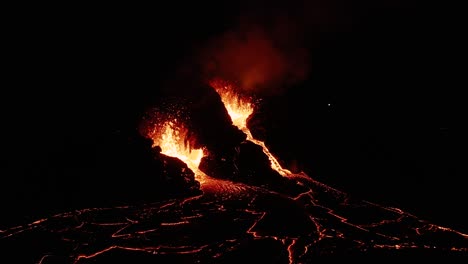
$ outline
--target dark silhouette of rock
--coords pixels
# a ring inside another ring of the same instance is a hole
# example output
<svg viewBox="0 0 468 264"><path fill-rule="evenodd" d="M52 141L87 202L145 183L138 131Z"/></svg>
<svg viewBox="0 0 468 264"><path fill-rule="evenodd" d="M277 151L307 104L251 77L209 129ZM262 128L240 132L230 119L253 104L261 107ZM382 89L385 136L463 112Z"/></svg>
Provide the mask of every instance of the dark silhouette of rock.
<svg viewBox="0 0 468 264"><path fill-rule="evenodd" d="M196 133L200 145L207 147L210 152L214 153L215 156L229 155L236 146L246 138L245 134L232 124L232 121L218 93L211 87L207 85L201 85L197 90L198 92L191 97L191 102L189 110L193 126L194 133Z"/></svg>
<svg viewBox="0 0 468 264"><path fill-rule="evenodd" d="M109 139L104 143L100 149L101 153L97 153L97 170L102 179L96 181L98 187L96 191L95 187L91 189L99 193L103 188L108 191L113 195L111 201L119 200L123 203L128 202L149 202L174 197L191 195L199 189L199 183L195 181L193 172L188 169L187 165L178 159L161 154L159 150L152 147L152 140L143 137L136 132L126 137L119 135Z"/></svg>
<svg viewBox="0 0 468 264"><path fill-rule="evenodd" d="M21 178L17 179L12 190L6 190L2 192L2 203L7 210L21 211L21 214L7 214L0 223L0 227L11 222L20 223L34 220L44 216L59 212L91 207L111 206L154 202L171 198L194 195L199 193L199 183L195 181L194 174L182 161L162 154L152 147L152 141L141 136L135 132L116 132L112 133L96 135L96 139L90 142L78 144L71 141L63 150L43 158L43 163L23 163L23 169L19 171ZM15 207L8 205L11 200L15 200ZM24 149L26 155L29 149Z"/></svg>
<svg viewBox="0 0 468 264"><path fill-rule="evenodd" d="M239 151L236 160L236 166L239 171L238 176L236 179L242 182L257 186L266 186L270 189L280 192L285 192L291 194L303 192L306 190L302 187L282 176L276 171L272 169L270 161L263 151L261 146L255 144L249 141L244 141L239 147Z"/></svg>

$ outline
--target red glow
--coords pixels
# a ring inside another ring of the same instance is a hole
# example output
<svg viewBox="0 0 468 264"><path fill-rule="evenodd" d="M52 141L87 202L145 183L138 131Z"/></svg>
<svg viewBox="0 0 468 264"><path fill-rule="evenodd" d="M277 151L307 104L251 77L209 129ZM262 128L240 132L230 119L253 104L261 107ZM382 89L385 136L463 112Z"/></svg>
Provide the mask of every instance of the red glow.
<svg viewBox="0 0 468 264"><path fill-rule="evenodd" d="M272 93L280 91L284 86L305 78L308 69L307 60L307 52L298 45L292 41L291 36L287 36L284 30L271 31L265 30L261 25L249 25L249 28L238 28L237 30L228 32L213 41L212 45L208 48L205 60L207 66L206 70L211 75L221 76L227 79L239 81L240 88L249 91ZM284 39L288 39L289 43L284 43ZM290 28L288 32L292 32Z"/></svg>

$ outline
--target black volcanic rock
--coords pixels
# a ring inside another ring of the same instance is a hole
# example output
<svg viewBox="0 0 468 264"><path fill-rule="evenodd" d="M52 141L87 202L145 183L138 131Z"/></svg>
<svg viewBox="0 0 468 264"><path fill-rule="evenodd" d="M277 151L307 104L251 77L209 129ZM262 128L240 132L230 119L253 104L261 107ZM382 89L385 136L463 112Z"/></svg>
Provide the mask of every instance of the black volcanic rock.
<svg viewBox="0 0 468 264"><path fill-rule="evenodd" d="M228 159L224 158L218 159L214 158L215 156L211 155L204 157L201 162L199 167L202 171L215 178L229 179L233 181L240 182L255 186L264 187L282 193L286 193L293 195L301 193L306 191L303 187L298 185L293 181L291 181L281 175L271 167L271 162L263 151L262 147L250 141L243 141L234 149L233 156Z"/></svg>
<svg viewBox="0 0 468 264"><path fill-rule="evenodd" d="M271 189L279 192L283 192L291 194L305 192L304 188L282 176L276 171L271 168L271 163L270 161L263 151L261 146L255 144L249 141L245 141L240 144L238 154L235 160L236 166L239 170L238 177L235 179L248 184L259 186L265 186Z"/></svg>
<svg viewBox="0 0 468 264"><path fill-rule="evenodd" d="M190 109L189 109L194 131L197 135L199 144L208 148L208 150L216 156L221 156L231 152L239 143L246 139L246 135L235 126L234 126L230 117L219 95L212 87L205 85L201 85L196 94L192 95L191 100Z"/></svg>
<svg viewBox="0 0 468 264"><path fill-rule="evenodd" d="M177 158L172 157L165 155L161 153L157 153L155 157L155 164L160 170L162 177L162 183L158 190L167 197L182 197L186 196L200 193L200 186L199 182L195 180L195 176L193 171L191 171L185 163Z"/></svg>
<svg viewBox="0 0 468 264"><path fill-rule="evenodd" d="M152 142L136 133L123 132L98 135L96 141L79 144L71 141L66 148L43 159L43 163L25 164L22 173L13 188L6 189L1 193L2 207L6 208L6 212L13 211L22 213L11 214L7 213L0 223L0 227L11 222L19 223L39 218L45 215L88 207L109 206L140 203L146 203L175 197L190 196L199 193L199 183L195 181L194 174L184 163L177 159L163 155L151 147ZM16 201L15 207L8 202L12 200Z"/></svg>
<svg viewBox="0 0 468 264"><path fill-rule="evenodd" d="M200 85L196 93L189 94L191 103L189 109L191 120L191 131L197 135L197 146L204 147L208 150L207 156L203 158L199 167L203 171L211 176L219 178L231 179L237 170L233 161L236 154L236 148L240 143L246 139L246 135L235 126L234 126L230 117L218 93L211 87L207 85Z"/></svg>
<svg viewBox="0 0 468 264"><path fill-rule="evenodd" d="M97 193L111 189L115 191L108 191L112 196L110 200L115 202L117 200L121 203L154 201L173 197L193 195L199 188L199 183L195 181L194 174L187 166L187 165L178 159L161 154L160 149L152 148L152 141L135 133L124 138L121 134L107 140L107 142L103 143L97 156L96 168L102 179L96 179L97 188L89 188Z"/></svg>
<svg viewBox="0 0 468 264"><path fill-rule="evenodd" d="M301 144L309 146L313 140L318 140L313 138L315 135L310 132L314 129L305 130L304 127L309 125L309 116L300 116L295 113L291 113L291 109L296 108L295 103L289 103L282 97L269 97L263 99L261 104L257 105L256 111L251 115L247 121L247 125L252 135L255 139L263 141L273 155L280 160L281 165L296 173L302 171L304 166L310 166L310 162L306 164L298 162L298 156L303 153L298 152L291 143L296 143L300 141L307 144ZM307 155L309 155L314 152L308 152ZM301 104L306 105L302 101Z"/></svg>
<svg viewBox="0 0 468 264"><path fill-rule="evenodd" d="M256 183L265 182L265 179L277 178L281 177L270 167L270 163L267 156L263 152L261 147L249 141L246 141L241 144L239 148L239 154L237 158L237 162L241 177L249 182Z"/></svg>
<svg viewBox="0 0 468 264"><path fill-rule="evenodd" d="M227 179L231 179L231 180L235 179L239 172L234 161L234 153L227 153L227 155L217 156L213 154L203 157L198 168L205 173L215 178ZM227 159L225 157L231 157Z"/></svg>

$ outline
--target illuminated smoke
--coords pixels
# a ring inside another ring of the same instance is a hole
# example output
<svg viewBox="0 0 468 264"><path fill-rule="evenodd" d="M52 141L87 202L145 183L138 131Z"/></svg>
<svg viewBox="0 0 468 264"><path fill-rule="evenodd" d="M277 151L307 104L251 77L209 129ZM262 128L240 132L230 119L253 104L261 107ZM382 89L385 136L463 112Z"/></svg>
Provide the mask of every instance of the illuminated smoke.
<svg viewBox="0 0 468 264"><path fill-rule="evenodd" d="M225 79L238 81L241 88L251 92L262 93L277 93L282 91L286 87L296 82L303 81L308 73L308 51L294 40L295 36L288 36L287 31L278 26L273 26L273 30L268 29L261 25L257 24L252 25L247 23L234 30L228 31L220 36L213 39L203 53L203 57L205 74L209 76L220 76Z"/></svg>

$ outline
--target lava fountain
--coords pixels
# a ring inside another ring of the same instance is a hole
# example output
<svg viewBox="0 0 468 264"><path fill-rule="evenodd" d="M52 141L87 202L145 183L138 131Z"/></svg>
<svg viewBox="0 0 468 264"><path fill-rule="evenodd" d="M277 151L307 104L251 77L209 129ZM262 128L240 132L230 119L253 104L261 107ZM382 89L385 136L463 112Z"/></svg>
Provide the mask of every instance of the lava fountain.
<svg viewBox="0 0 468 264"><path fill-rule="evenodd" d="M220 96L223 103L234 125L236 126L247 135L247 139L257 145L261 146L265 155L270 159L271 167L281 175L286 177L292 175L292 172L282 167L278 161L272 154L266 146L264 142L256 139L252 135L247 125L247 120L254 110L254 105L252 97L242 96L236 91L238 90L234 84L230 82L219 79L214 79L209 82Z"/></svg>
<svg viewBox="0 0 468 264"><path fill-rule="evenodd" d="M193 148L191 144L190 135L189 131L183 123L176 118L173 118L165 121L159 124L154 125L149 131L147 136L153 140L153 147L160 146L162 154L180 159L182 161L194 172L196 180L203 184L206 178L206 174L199 170L199 165L204 155L204 149L200 148Z"/></svg>

